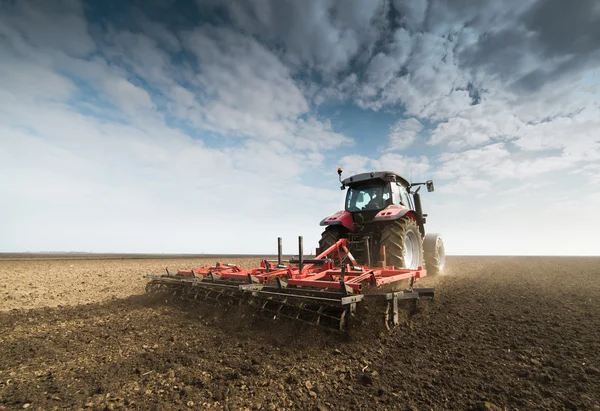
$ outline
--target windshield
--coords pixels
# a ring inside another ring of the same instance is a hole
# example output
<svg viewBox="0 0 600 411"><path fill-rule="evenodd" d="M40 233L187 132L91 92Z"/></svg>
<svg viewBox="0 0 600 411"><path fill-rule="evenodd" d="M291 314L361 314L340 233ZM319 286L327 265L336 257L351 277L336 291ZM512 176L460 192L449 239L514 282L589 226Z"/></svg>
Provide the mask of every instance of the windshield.
<svg viewBox="0 0 600 411"><path fill-rule="evenodd" d="M350 188L347 195L346 204L346 210L353 212L365 210L375 210L384 208L391 203L389 185L385 185L367 186Z"/></svg>

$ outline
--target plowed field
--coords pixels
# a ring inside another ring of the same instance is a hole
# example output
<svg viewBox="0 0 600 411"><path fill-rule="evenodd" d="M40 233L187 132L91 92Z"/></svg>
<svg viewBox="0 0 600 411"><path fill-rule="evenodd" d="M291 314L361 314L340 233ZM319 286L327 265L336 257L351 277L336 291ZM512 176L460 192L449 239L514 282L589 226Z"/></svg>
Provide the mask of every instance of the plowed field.
<svg viewBox="0 0 600 411"><path fill-rule="evenodd" d="M181 409L301 409L305 410L410 409L600 409L600 258L449 257L449 273L436 280L426 279L420 284L436 286L436 298L422 303L420 311L390 333L365 325L362 335L338 336L306 326L294 327L290 322L273 320L205 303L190 308L145 298L143 273L211 264L215 260L155 259L131 260L0 260L0 409L129 409L158 410ZM259 259L236 260L245 267L256 266Z"/></svg>

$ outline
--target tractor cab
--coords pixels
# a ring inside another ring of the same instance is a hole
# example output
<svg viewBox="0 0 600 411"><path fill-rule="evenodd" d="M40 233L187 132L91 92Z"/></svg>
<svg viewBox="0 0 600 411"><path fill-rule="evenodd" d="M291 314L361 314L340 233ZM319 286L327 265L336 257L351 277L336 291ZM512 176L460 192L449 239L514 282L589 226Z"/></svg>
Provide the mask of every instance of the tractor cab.
<svg viewBox="0 0 600 411"><path fill-rule="evenodd" d="M408 191L409 183L401 176L392 172L374 172L359 174L348 178L342 181L342 187L348 189L345 202L345 210L352 214L354 222L363 223L373 220L380 211L390 206L396 206L414 210L414 205L410 198Z"/></svg>

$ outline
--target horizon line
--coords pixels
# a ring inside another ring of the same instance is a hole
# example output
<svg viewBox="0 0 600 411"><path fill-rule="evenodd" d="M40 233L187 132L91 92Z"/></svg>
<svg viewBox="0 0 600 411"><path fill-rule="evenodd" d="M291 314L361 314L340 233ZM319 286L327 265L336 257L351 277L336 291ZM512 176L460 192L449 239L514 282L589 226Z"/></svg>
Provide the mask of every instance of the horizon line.
<svg viewBox="0 0 600 411"><path fill-rule="evenodd" d="M277 253L218 253L214 252L208 253L165 253L155 252L97 252L75 251L0 251L0 259L6 259L12 256L16 257L21 256L54 256L58 257L63 256L94 256L119 257L140 258L156 256L169 258L182 257L196 258L223 257L270 257L277 256ZM600 257L600 254L576 255L572 254L557 255L559 254L447 254L446 257ZM298 253L282 253L283 256L294 256ZM312 256L317 254L307 253L306 256Z"/></svg>

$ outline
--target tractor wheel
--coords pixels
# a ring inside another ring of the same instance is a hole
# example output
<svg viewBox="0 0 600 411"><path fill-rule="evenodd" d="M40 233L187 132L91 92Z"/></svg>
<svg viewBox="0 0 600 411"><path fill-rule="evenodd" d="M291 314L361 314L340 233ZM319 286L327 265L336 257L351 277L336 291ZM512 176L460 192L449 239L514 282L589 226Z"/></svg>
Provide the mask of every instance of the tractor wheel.
<svg viewBox="0 0 600 411"><path fill-rule="evenodd" d="M425 262L425 266L428 276L436 276L443 273L445 269L446 256L445 255L445 249L443 241L439 234L427 233L424 240Z"/></svg>
<svg viewBox="0 0 600 411"><path fill-rule="evenodd" d="M319 247L321 253L337 242L342 236L343 231L343 227L335 225L336 226L327 226L323 232L321 238L319 242Z"/></svg>
<svg viewBox="0 0 600 411"><path fill-rule="evenodd" d="M398 220L386 222L382 230L381 235L380 245L385 246L386 260L386 264L399 268L417 269L419 266L423 266L423 247L421 234L416 221L411 216L406 216Z"/></svg>

